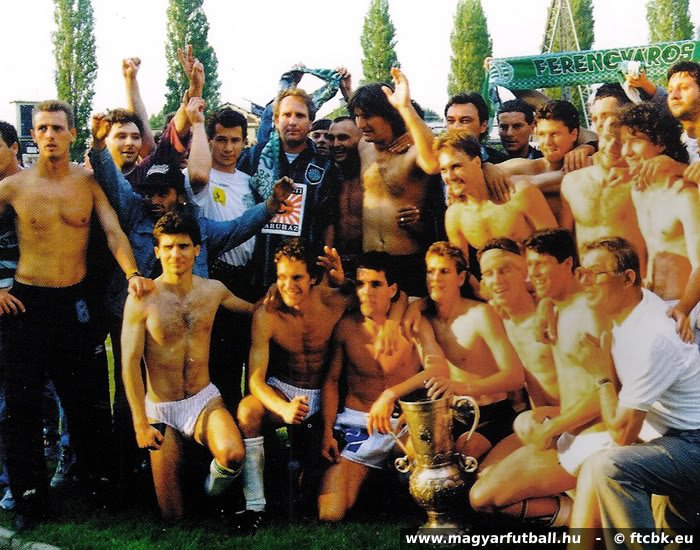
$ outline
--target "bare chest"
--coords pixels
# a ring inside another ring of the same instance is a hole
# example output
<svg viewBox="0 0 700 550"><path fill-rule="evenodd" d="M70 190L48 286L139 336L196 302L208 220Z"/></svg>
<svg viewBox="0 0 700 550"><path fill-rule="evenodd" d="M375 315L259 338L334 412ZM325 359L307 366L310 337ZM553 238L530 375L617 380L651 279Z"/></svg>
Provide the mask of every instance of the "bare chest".
<svg viewBox="0 0 700 550"><path fill-rule="evenodd" d="M416 201L422 202L423 192L423 178L419 177L414 166L407 162L403 155L394 155L384 151L378 152L370 150L361 164L361 176L365 199L365 205L372 204L373 200L381 201L386 199Z"/></svg>
<svg viewBox="0 0 700 550"><path fill-rule="evenodd" d="M495 205L489 202L478 205L463 205L459 215L459 219L462 230L466 238L474 247L479 248L492 238L508 238L518 241L522 241L532 233L532 228L522 212L508 204L502 205Z"/></svg>
<svg viewBox="0 0 700 550"><path fill-rule="evenodd" d="M154 341L164 345L171 343L204 335L206 338L210 334L217 307L214 306L210 296L206 293L181 298L171 295L159 300L157 304L152 305L147 320L147 331Z"/></svg>
<svg viewBox="0 0 700 550"><path fill-rule="evenodd" d="M93 207L92 195L82 185L67 185L42 188L35 184L29 184L19 194L13 203L21 227L39 230L53 228L58 224L79 228L89 226Z"/></svg>
<svg viewBox="0 0 700 550"><path fill-rule="evenodd" d="M635 216L635 212L631 197L631 184L623 184L612 187L601 185L593 184L582 186L577 194L568 199L576 222L585 225L594 225L603 224L607 225L623 223L628 219Z"/></svg>
<svg viewBox="0 0 700 550"><path fill-rule="evenodd" d="M273 333L273 338L278 345L291 354L298 355L305 355L321 353L325 353L334 328L343 312L335 313L324 307L317 307L301 316L284 313L280 313L275 322Z"/></svg>
<svg viewBox="0 0 700 550"><path fill-rule="evenodd" d="M647 189L643 191L633 191L632 196L640 228L646 241L668 241L683 236L683 227L677 214L674 197L669 194L668 190L658 189Z"/></svg>
<svg viewBox="0 0 700 550"><path fill-rule="evenodd" d="M402 337L399 338L398 349L392 355L380 354L375 360L375 354L377 339L370 334L365 328L359 326L347 336L345 343L345 352L349 360L351 376L363 379L378 378L390 380L407 378L416 371L418 360L410 361L414 350L412 345Z"/></svg>
<svg viewBox="0 0 700 550"><path fill-rule="evenodd" d="M343 182L339 198L340 213L343 218L348 219L361 219L363 204L363 192L361 183L358 177Z"/></svg>
<svg viewBox="0 0 700 550"><path fill-rule="evenodd" d="M534 371L553 369L553 362L551 348L549 345L538 342L535 337L535 324L533 319L519 324L516 324L509 320L504 320L504 326L509 339L526 369Z"/></svg>

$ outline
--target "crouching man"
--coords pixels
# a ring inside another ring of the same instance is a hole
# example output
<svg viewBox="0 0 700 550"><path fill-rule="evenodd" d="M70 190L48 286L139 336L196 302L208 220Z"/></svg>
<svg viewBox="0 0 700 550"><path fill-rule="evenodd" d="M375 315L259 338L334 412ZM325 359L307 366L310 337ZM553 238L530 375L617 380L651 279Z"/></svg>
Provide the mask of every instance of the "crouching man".
<svg viewBox="0 0 700 550"><path fill-rule="evenodd" d="M155 280L155 290L144 298L129 297L125 305L122 335L123 379L139 447L149 449L153 476L159 508L165 518L174 519L183 515L183 499L178 474L182 453L183 438L191 438L208 447L214 457L205 484L206 493L213 496L220 494L240 473L244 455L244 446L234 419L224 406L219 391L210 381L208 364L212 324L219 305L234 312L252 314L253 305L234 296L221 282L193 276L192 269L201 245L201 236L197 220L188 215L170 211L158 221L153 231L156 242L155 255L161 262L163 274ZM143 356L147 367L147 394L144 390L140 365Z"/></svg>
<svg viewBox="0 0 700 550"><path fill-rule="evenodd" d="M394 450L395 438L390 432L397 430L399 421L391 418L396 399L425 386L428 380L436 376L448 376L447 361L436 341L430 324L423 318L416 340L422 353L425 370L421 369L421 359L417 347L403 337L399 325L387 325L392 302L399 290L390 273L391 256L383 252L368 252L358 259L356 290L359 303L359 311L348 312L338 324L335 333L335 345L330 369L322 389L323 433L322 455L333 464L325 473L318 502L320 519L328 521L340 521L355 503L361 488L372 469L382 469ZM383 330L395 330L397 341L394 352L377 351ZM344 409L338 414L340 375L346 376L347 392ZM333 433L335 429L345 444L341 449Z"/></svg>

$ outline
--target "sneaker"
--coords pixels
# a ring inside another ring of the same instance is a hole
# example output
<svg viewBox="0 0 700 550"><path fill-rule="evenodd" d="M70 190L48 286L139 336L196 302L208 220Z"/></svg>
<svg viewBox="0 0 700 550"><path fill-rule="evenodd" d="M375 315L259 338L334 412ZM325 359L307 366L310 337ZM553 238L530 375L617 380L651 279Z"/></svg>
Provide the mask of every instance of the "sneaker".
<svg viewBox="0 0 700 550"><path fill-rule="evenodd" d="M244 510L235 514L232 520L232 526L235 534L246 535L254 535L265 524L265 512L263 511Z"/></svg>
<svg viewBox="0 0 700 550"><path fill-rule="evenodd" d="M70 447L66 446L61 446L59 454L59 458L55 472L50 482L50 486L53 488L61 488L65 486L67 482L71 481L70 470L71 472L71 466L74 464L75 458Z"/></svg>
<svg viewBox="0 0 700 550"><path fill-rule="evenodd" d="M11 510L15 508L15 500L9 487L0 501L0 508L4 510Z"/></svg>

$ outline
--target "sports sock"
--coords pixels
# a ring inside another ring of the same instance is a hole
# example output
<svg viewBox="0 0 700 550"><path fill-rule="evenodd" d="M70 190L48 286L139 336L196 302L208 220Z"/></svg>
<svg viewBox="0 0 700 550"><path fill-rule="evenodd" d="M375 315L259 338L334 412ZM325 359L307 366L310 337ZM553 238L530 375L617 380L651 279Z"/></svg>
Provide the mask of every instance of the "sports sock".
<svg viewBox="0 0 700 550"><path fill-rule="evenodd" d="M246 502L246 509L259 512L265 511L266 501L264 493L263 475L264 465L264 438L260 435L259 437L243 439L246 453L243 465L243 491Z"/></svg>
<svg viewBox="0 0 700 550"><path fill-rule="evenodd" d="M242 464L236 469L230 469L223 466L213 459L210 465L210 472L205 481L205 491L210 496L218 496L239 476L242 470Z"/></svg>

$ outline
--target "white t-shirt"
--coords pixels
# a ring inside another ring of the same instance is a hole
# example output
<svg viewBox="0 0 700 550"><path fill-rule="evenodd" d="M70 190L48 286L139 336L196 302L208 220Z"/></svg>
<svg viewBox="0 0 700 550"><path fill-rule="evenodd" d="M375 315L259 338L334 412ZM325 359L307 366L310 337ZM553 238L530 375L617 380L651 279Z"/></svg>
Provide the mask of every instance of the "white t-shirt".
<svg viewBox="0 0 700 550"><path fill-rule="evenodd" d="M254 205L254 201L249 184L250 176L239 170L232 174L211 169L209 183L198 193L193 198L195 203L200 207L202 215L215 221L230 221L240 216L249 208ZM256 239L253 237L237 247L221 255L218 259L233 266L242 266L248 263L252 257Z"/></svg>
<svg viewBox="0 0 700 550"><path fill-rule="evenodd" d="M681 139L687 150L689 154L690 159L690 163L700 161L700 153L698 143L698 139L689 137L686 132L683 132Z"/></svg>
<svg viewBox="0 0 700 550"><path fill-rule="evenodd" d="M667 306L660 297L643 288L643 298L624 321L612 329L612 354L622 387L619 396L619 406L647 412L646 422L659 433L663 434L670 428L689 430L700 429L700 354L696 345L684 343L676 333L675 322L666 315Z"/></svg>

